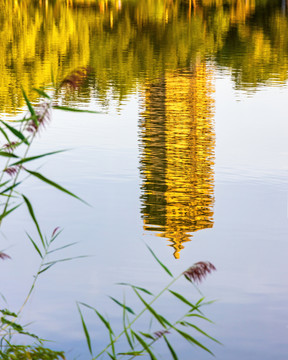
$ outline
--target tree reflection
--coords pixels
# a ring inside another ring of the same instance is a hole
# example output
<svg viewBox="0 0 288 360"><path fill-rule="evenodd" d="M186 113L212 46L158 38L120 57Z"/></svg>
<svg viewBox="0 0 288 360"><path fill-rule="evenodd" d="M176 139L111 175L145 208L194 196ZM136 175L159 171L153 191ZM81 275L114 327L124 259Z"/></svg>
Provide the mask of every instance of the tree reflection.
<svg viewBox="0 0 288 360"><path fill-rule="evenodd" d="M281 0L138 0L67 0L63 1L25 0L18 1L0 0L0 49L1 53L0 66L1 73L0 88L0 111L11 112L22 107L21 85L28 91L33 87L46 86L51 80L51 68L56 79L60 80L76 68L82 67L93 68L94 72L83 86L81 98L87 101L96 96L106 104L108 91L112 88L114 96L120 100L136 88L139 82L143 84L149 79L161 78L164 71L185 69L195 62L197 57L214 59L220 67L229 68L237 87L255 89L260 85L269 83L282 83L287 80L288 60L288 47L286 39L287 27L287 20L284 10L286 3Z"/></svg>

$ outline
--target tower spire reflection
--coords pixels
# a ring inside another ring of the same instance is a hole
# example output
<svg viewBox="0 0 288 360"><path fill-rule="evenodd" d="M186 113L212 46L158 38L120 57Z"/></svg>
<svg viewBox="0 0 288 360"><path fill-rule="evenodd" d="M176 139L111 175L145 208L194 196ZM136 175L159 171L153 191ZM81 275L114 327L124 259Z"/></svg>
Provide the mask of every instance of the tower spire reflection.
<svg viewBox="0 0 288 360"><path fill-rule="evenodd" d="M212 97L212 71L204 61L194 66L193 70L166 73L158 82L148 85L145 90L145 110L142 114L141 126L142 136L141 148L142 152L141 163L142 187L142 214L145 231L155 231L157 235L168 239L174 249L174 257L179 259L183 243L189 241L193 231L213 227L214 179L213 173L215 138L213 124L213 117L214 101Z"/></svg>

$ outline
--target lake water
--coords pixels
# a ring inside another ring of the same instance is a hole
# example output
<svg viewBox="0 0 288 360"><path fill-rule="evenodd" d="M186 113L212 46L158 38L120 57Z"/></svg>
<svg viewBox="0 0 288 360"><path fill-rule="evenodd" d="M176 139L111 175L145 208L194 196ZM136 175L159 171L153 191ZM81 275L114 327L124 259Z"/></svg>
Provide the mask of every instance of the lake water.
<svg viewBox="0 0 288 360"><path fill-rule="evenodd" d="M57 265L42 277L30 302L23 314L23 323L33 322L28 329L52 341L55 348L65 350L68 359L89 359L76 301L88 303L108 315L116 330L121 326L122 311L106 295L123 298L122 291L115 283L130 282L157 292L169 282L169 278L151 256L145 245L149 245L174 274L180 273L197 261L210 261L218 269L199 286L207 300L218 300L205 308L205 313L215 324L200 324L204 330L222 342L222 346L196 335L221 360L284 360L288 358L288 140L287 82L288 74L288 9L286 0L125 0L1 1L0 22L0 112L6 118L19 117L25 106L21 91L22 85L35 105L40 101L32 87L51 86L51 78L64 85L54 93L56 104L103 112L95 115L55 110L51 121L36 139L30 155L62 149L70 150L29 166L59 183L90 203L89 207L32 178L27 179L21 190L31 200L42 228L49 235L57 225L64 229L59 239L59 243L78 242L76 246L65 250L65 256L92 255L87 258ZM5 248L13 260L1 262L1 291L6 297L11 310L17 309L22 303L37 268L38 259L24 232L36 234L25 208L21 207L3 223L1 231L1 249ZM105 332L94 314L83 310L93 341L95 352L108 342ZM174 343L181 360L207 360L211 355L176 338ZM158 306L172 316L178 312L178 303L165 295ZM175 287L195 301L201 296L184 280ZM135 298L127 290L126 302L137 309ZM158 349L159 358L171 358L164 346ZM81 77L75 81L76 69L81 69Z"/></svg>

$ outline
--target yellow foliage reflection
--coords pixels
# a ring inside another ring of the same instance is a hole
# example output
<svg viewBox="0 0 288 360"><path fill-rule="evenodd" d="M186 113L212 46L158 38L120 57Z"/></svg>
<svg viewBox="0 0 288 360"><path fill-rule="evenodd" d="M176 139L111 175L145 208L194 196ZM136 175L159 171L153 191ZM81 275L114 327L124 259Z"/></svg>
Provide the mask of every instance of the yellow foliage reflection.
<svg viewBox="0 0 288 360"><path fill-rule="evenodd" d="M163 71L184 69L195 63L197 55L213 57L220 66L230 68L234 80L238 87L256 87L269 81L282 82L286 80L288 71L287 18L285 14L286 0L283 8L276 0L128 0L0 0L0 69L1 73L0 86L0 112L12 112L23 107L21 84L28 93L34 87L45 86L51 82L51 69L59 82L75 68L84 67L94 68L94 73L81 97L88 102L92 93L105 102L111 86L115 96L121 99L135 89L138 83L144 83L149 78L160 78ZM34 99L37 95L30 92L29 97Z"/></svg>
<svg viewBox="0 0 288 360"><path fill-rule="evenodd" d="M179 258L183 243L187 241L193 232L213 226L213 192L214 139L213 114L214 102L212 94L211 70L203 61L190 71L176 72L168 72L156 83L147 86L145 93L145 109L142 122L142 148L141 171L143 180L142 189L142 212L145 225L144 229L150 231L157 231L157 235L169 239L175 249L174 254L175 258Z"/></svg>

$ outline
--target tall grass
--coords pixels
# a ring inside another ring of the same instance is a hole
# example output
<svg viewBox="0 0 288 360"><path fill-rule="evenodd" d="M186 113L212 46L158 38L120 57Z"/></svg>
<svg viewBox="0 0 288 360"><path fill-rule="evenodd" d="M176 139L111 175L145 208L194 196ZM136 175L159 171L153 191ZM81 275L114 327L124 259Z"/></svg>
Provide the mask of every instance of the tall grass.
<svg viewBox="0 0 288 360"><path fill-rule="evenodd" d="M184 340L193 345L213 355L212 351L196 338L197 333L219 344L219 342L198 326L198 320L212 322L202 313L202 307L211 303L206 301L202 295L197 301L190 300L182 294L171 289L180 278L184 277L191 283L195 285L203 281L208 274L216 270L215 266L209 262L199 261L174 278L172 273L159 259L152 250L148 247L149 250L165 272L171 277L171 281L155 295L145 288L126 283L118 284L130 288L142 306L142 310L135 312L132 306L127 304L125 296L123 302L110 296L110 299L120 307L122 311L122 325L123 329L120 333L116 335L108 318L101 314L98 309L82 302L77 303L78 309L89 352L92 360L96 360L102 356L106 359L110 358L114 360L127 359L131 360L139 356L148 356L151 360L155 360L159 358L154 349L154 345L161 341L166 345L172 359L174 360L181 359L177 354L176 347L171 344L170 339L179 336ZM102 350L93 352L93 339L89 331L82 312L83 307L90 309L105 327L108 333L110 341ZM165 292L178 302L177 308L181 309L184 304L183 312L175 321L173 312L170 312L168 316L161 315L155 308L154 304ZM138 320L148 313L149 317L145 317L147 324L144 326L150 330L146 331L139 331ZM119 344L120 349L127 348L127 350L117 350ZM156 324L153 330L152 323ZM197 325L192 321L197 320ZM193 334L188 330L194 330Z"/></svg>
<svg viewBox="0 0 288 360"><path fill-rule="evenodd" d="M7 217L13 215L19 207L25 206L30 218L36 229L37 238L33 238L30 234L26 234L40 260L38 269L35 274L30 288L19 309L14 311L0 307L0 353L1 359L52 359L65 358L63 352L56 352L43 346L43 341L36 335L29 332L20 323L20 317L23 310L30 299L40 276L49 269L60 262L72 260L84 256L53 258L53 254L57 254L75 243L68 243L59 247L57 243L57 239L61 232L60 228L56 227L50 236L46 236L42 230L30 200L23 192L22 187L24 181L31 176L44 183L81 201L85 202L72 192L31 167L34 161L59 153L63 150L29 156L29 152L37 135L51 120L53 109L69 111L84 111L63 106L58 106L55 102L55 94L66 84L65 79L51 95L44 89L34 89L40 96L41 100L36 106L32 105L23 88L22 93L28 109L27 113L21 120L8 121L0 120L0 131L1 135L0 158L2 167L0 169L0 230ZM17 346L13 344L14 335L25 335L37 342L34 346ZM78 70L66 78L75 81L77 85L85 74L83 70ZM0 260L7 260L12 258L3 249L0 253ZM3 304L6 297L2 296Z"/></svg>
<svg viewBox="0 0 288 360"><path fill-rule="evenodd" d="M77 69L66 77L52 94L45 89L34 89L39 95L41 100L37 106L32 105L23 88L22 91L28 110L26 115L21 119L13 122L0 120L0 129L2 144L0 148L0 159L4 160L0 173L0 229L7 217L17 212L18 207L26 207L30 220L34 224L37 237L32 237L28 232L26 235L39 258L39 265L29 290L18 310L12 310L0 307L0 358L6 360L18 359L48 360L65 359L64 351L54 351L44 346L44 342L39 336L28 331L21 323L21 315L26 305L29 301L39 278L51 268L60 262L68 261L84 256L70 257L64 256L53 259L54 254L64 251L75 243L67 243L61 246L57 246L57 240L62 230L56 226L50 236L46 236L39 223L30 199L23 193L22 186L27 177L32 177L78 200L85 202L75 194L33 168L34 161L57 154L65 150L55 151L29 156L29 152L37 135L51 120L53 109L68 111L84 111L59 105L55 102L56 93L62 88L76 89L88 73L88 69ZM154 295L147 289L127 283L118 284L130 288L143 310L136 312L133 306L127 304L126 299L120 300L110 297L111 301L120 307L122 314L122 331L115 333L109 320L94 307L82 302L78 302L77 306L91 359L110 358L114 360L129 359L145 355L154 360L159 357L154 350L155 344L161 341L166 345L172 359L179 359L176 348L172 345L171 338L177 336L211 354L211 350L196 338L197 333L215 342L219 342L192 321L194 320L211 321L202 314L202 308L206 303L202 295L196 302L171 289L179 279L184 277L191 283L195 284L199 283L210 273L216 269L210 262L198 262L174 278L172 273L160 260L150 248L148 248L155 260L172 280L158 294ZM83 308L87 308L94 313L107 330L109 338L108 344L101 350L94 351L94 340L88 328L83 312ZM167 294L185 307L181 316L176 320L162 314L157 311L154 304L163 294ZM157 327L148 331L137 331L139 320L150 314L149 323L153 320ZM31 345L14 345L14 335L26 336L33 340ZM11 260L10 255L5 251L0 251L0 261ZM124 346L126 350L118 350ZM193 334L188 330L194 330Z"/></svg>

